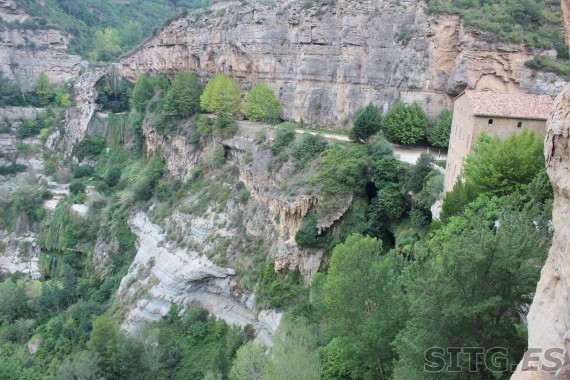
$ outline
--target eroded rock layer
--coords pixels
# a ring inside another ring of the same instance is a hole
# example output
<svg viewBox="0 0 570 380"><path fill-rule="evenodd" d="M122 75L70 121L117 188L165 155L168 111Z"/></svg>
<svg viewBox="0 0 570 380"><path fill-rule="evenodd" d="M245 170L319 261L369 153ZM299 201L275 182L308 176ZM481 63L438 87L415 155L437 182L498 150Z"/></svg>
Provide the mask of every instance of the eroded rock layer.
<svg viewBox="0 0 570 380"><path fill-rule="evenodd" d="M398 98L408 102L417 101L433 115L445 108L452 98L468 84L475 88L489 88L502 91L558 94L567 83L551 73L537 73L524 66L524 62L532 58L532 54L521 46L509 44L492 44L476 40L463 26L458 16L428 16L423 2L409 1L372 1L338 0L333 6L320 1L317 6L307 8L299 1L241 3L237 2L221 2L213 12L200 15L191 14L172 23L134 54L120 61L118 69L132 81L144 72L174 74L181 70L193 71L205 79L218 72L226 73L238 79L246 90L258 81L265 81L274 89L284 105L284 118L340 126L360 107L371 101L383 106L385 110Z"/></svg>

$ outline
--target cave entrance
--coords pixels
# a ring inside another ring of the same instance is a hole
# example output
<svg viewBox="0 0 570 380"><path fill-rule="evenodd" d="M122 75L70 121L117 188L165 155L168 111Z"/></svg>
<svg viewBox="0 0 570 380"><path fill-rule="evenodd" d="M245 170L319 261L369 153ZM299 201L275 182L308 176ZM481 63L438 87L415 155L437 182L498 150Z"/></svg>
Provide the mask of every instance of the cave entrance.
<svg viewBox="0 0 570 380"><path fill-rule="evenodd" d="M374 183L375 182L368 182L365 187L365 194L367 198L369 203L373 200L372 199L376 197L378 189Z"/></svg>
<svg viewBox="0 0 570 380"><path fill-rule="evenodd" d="M394 235L392 231L386 229L382 235L383 247L384 248L388 248L388 250L393 249L396 247L396 240Z"/></svg>

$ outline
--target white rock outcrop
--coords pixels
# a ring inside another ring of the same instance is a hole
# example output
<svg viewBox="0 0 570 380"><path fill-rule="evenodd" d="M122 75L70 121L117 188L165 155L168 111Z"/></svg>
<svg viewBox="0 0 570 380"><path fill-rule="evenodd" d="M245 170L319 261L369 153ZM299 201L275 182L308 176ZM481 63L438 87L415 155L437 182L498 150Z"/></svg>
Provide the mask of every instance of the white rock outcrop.
<svg viewBox="0 0 570 380"><path fill-rule="evenodd" d="M167 314L172 304L177 304L183 310L189 306L199 305L207 309L210 313L232 325L244 326L251 324L257 332L257 339L267 344L271 344L271 338L279 323L281 315L272 311L264 311L258 315L251 307L246 306L250 302L240 302L232 297L230 283L235 274L234 270L216 266L205 256L189 249L176 247L167 242L159 227L151 222L145 213L140 212L130 219L131 230L137 235L138 249L136 256L127 274L122 280L117 293L122 303L128 307L122 327L128 331L133 331L146 321L157 321Z"/></svg>

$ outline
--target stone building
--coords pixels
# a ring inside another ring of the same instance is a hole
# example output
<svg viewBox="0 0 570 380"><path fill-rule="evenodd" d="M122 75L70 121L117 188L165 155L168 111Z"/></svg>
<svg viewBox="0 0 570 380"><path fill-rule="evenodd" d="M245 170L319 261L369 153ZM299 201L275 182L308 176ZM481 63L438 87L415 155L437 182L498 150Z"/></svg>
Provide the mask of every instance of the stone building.
<svg viewBox="0 0 570 380"><path fill-rule="evenodd" d="M501 93L484 90L472 90L468 89L455 98L452 125L445 176L444 192L451 191L463 169L463 162L466 156L471 153L479 135L484 132L492 136L502 138L526 128L534 131L538 134L544 135L546 131L546 121L552 108L553 102L551 96L514 93Z"/></svg>

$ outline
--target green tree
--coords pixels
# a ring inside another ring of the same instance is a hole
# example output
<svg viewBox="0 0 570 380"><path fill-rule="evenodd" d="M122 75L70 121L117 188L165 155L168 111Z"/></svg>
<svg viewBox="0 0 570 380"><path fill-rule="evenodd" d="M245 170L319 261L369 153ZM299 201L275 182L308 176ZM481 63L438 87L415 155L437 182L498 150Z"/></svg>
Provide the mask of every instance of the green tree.
<svg viewBox="0 0 570 380"><path fill-rule="evenodd" d="M54 97L54 93L51 87L50 81L47 75L43 72L39 74L37 86L36 93L40 102L41 106L46 106L50 104Z"/></svg>
<svg viewBox="0 0 570 380"><path fill-rule="evenodd" d="M202 92L202 86L197 76L192 73L182 71L178 73L171 86L165 98L165 103L171 103L175 112L180 116L187 117L199 112L200 108L200 96Z"/></svg>
<svg viewBox="0 0 570 380"><path fill-rule="evenodd" d="M364 142L371 136L379 132L382 125L382 116L378 107L374 103L369 103L367 106L359 110L354 121L354 125L351 131L351 139L360 142Z"/></svg>
<svg viewBox="0 0 570 380"><path fill-rule="evenodd" d="M446 109L440 113L435 121L433 128L430 131L428 138L429 143L433 146L444 148L447 148L449 145L449 140L451 132L453 113Z"/></svg>
<svg viewBox="0 0 570 380"><path fill-rule="evenodd" d="M533 180L536 175L545 170L543 147L543 137L537 135L533 132L525 129L519 133L512 134L504 140L484 134L479 137L473 151L465 160L463 175L466 182L473 186L476 192L497 195L504 195L520 191Z"/></svg>
<svg viewBox="0 0 570 380"><path fill-rule="evenodd" d="M147 73L143 73L138 79L133 89L130 101L131 106L140 112L144 111L147 103L154 96L154 91L151 79Z"/></svg>
<svg viewBox="0 0 570 380"><path fill-rule="evenodd" d="M265 350L263 346L253 342L249 342L238 349L236 356L231 368L230 375L230 380L262 380L265 371L266 363L266 356L264 352Z"/></svg>
<svg viewBox="0 0 570 380"><path fill-rule="evenodd" d="M121 52L120 43L120 38L118 30L112 27L108 27L102 30L96 30L94 38L94 50L87 54L91 61L102 61L106 62L111 61Z"/></svg>
<svg viewBox="0 0 570 380"><path fill-rule="evenodd" d="M400 358L398 365L402 378L460 379L489 379L501 374L508 376L510 369L523 355L526 345L525 326L520 317L520 306L530 304L549 247L548 230L549 216L536 206L520 208L515 206L517 199L480 197L469 205L461 216L452 217L444 227L436 231L428 246L420 253L415 265L410 266L405 278L411 317L397 340L396 345ZM507 350L505 367L497 368L498 363L487 362L486 365L494 366L497 372L493 375L482 361L467 363L467 356L459 355L453 357L451 362L468 369L471 364L469 373L452 373L444 371L429 374L422 372L426 350L431 347L502 347Z"/></svg>
<svg viewBox="0 0 570 380"><path fill-rule="evenodd" d="M10 279L8 279L0 283L0 325L7 325L20 318L26 318L29 314L30 311L26 302L27 297L26 296L25 289L21 287Z"/></svg>
<svg viewBox="0 0 570 380"><path fill-rule="evenodd" d="M222 74L218 74L208 82L200 98L200 102L201 108L211 113L218 115L227 115L239 112L241 103L241 89L235 80Z"/></svg>
<svg viewBox="0 0 570 380"><path fill-rule="evenodd" d="M327 348L327 363L325 367L325 374L327 378L339 379L344 378L360 379L371 378L389 378L393 361L395 355L391 345L406 320L406 304L402 300L401 285L398 278L404 264L402 256L392 253L381 255L382 242L374 238L355 234L349 236L346 242L335 247L331 259L328 274L322 289L325 309L326 331L334 338Z"/></svg>
<svg viewBox="0 0 570 380"><path fill-rule="evenodd" d="M422 190L425 180L429 173L433 170L432 166L434 162L434 157L430 154L425 152L421 154L416 163L409 172L406 183L407 190L416 193L420 192Z"/></svg>
<svg viewBox="0 0 570 380"><path fill-rule="evenodd" d="M118 328L109 316L101 316L94 319L89 341L87 343L87 348L91 351L98 354L101 358L103 368L108 371L112 369L114 357L117 348L116 346L119 338L120 332Z"/></svg>
<svg viewBox="0 0 570 380"><path fill-rule="evenodd" d="M400 101L396 101L384 118L383 125L383 132L387 139L392 142L408 145L414 144L424 137L429 123L427 116L420 106L416 102L409 106Z"/></svg>
<svg viewBox="0 0 570 380"><path fill-rule="evenodd" d="M71 106L71 101L68 94L66 93L65 88L61 85L57 87L56 88L54 92L55 99L55 103L60 107L66 108Z"/></svg>
<svg viewBox="0 0 570 380"><path fill-rule="evenodd" d="M386 184L378 190L377 195L373 200L370 207L371 208L370 212L378 219L384 219L394 220L399 218L407 209L407 202L401 191L400 185L396 183L390 183Z"/></svg>
<svg viewBox="0 0 570 380"><path fill-rule="evenodd" d="M118 33L119 33L120 46L124 49L131 49L135 47L141 41L142 37L142 31L141 26L139 22L133 20L129 20L129 21L123 24Z"/></svg>
<svg viewBox="0 0 570 380"><path fill-rule="evenodd" d="M381 159L386 156L393 156L393 149L391 145L384 137L380 136L368 142L367 146L368 154L375 162Z"/></svg>
<svg viewBox="0 0 570 380"><path fill-rule="evenodd" d="M268 122L274 121L274 118L278 120L282 106L270 87L264 83L257 83L246 96L242 108L242 112L247 119L256 121L261 120Z"/></svg>
<svg viewBox="0 0 570 380"><path fill-rule="evenodd" d="M307 325L305 320L301 319L297 319L290 321L283 321L281 326L274 338L274 344L269 353L263 380L289 380L293 379L314 380L321 379L322 373L322 369L317 350L317 338L315 333Z"/></svg>
<svg viewBox="0 0 570 380"><path fill-rule="evenodd" d="M74 355L70 358L66 359L60 367L59 370L58 378L64 380L99 380L102 378L99 366L100 360L99 355L85 351L84 351Z"/></svg>

